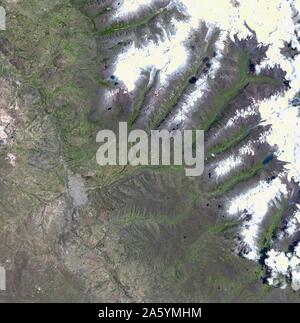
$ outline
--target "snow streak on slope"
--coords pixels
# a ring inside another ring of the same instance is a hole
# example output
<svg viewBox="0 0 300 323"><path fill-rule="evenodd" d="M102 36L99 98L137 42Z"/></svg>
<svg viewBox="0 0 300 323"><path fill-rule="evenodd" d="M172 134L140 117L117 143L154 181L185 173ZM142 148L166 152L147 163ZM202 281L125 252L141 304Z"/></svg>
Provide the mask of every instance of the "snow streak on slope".
<svg viewBox="0 0 300 323"><path fill-rule="evenodd" d="M143 8L148 7L155 1L151 0L126 0L121 2L123 2L124 3L119 2L120 4L115 14L114 13L114 18L124 18L131 14L136 13L140 10L145 9Z"/></svg>
<svg viewBox="0 0 300 323"><path fill-rule="evenodd" d="M213 79L215 77L216 73L221 67L221 60L223 56L224 44L224 40L225 42L228 33L222 32L218 40L215 44L215 49L216 55L210 62L211 65L209 73L199 79L196 83L196 88L193 93L185 96L185 101L180 110L174 117L174 122L179 123L184 121L188 112L192 109L194 105L198 102L208 89L208 83L209 79Z"/></svg>
<svg viewBox="0 0 300 323"><path fill-rule="evenodd" d="M243 164L242 163L243 161L241 157L237 157L231 156L226 159L221 161L218 165L215 170L217 177L219 177L223 176L227 174L233 169L238 166Z"/></svg>
<svg viewBox="0 0 300 323"><path fill-rule="evenodd" d="M233 117L229 120L228 121L225 127L227 128L228 127L234 126L236 122L243 118L245 118L249 116L256 115L257 113L258 112L254 110L252 106L250 106L245 109L239 110L237 111L234 117Z"/></svg>

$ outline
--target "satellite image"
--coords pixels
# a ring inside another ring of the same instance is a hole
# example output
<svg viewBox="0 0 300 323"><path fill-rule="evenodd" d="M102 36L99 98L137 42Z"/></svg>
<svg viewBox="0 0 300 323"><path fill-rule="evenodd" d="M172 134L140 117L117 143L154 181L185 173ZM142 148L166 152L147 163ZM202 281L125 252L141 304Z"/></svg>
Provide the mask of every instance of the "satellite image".
<svg viewBox="0 0 300 323"><path fill-rule="evenodd" d="M0 0L0 303L300 303L300 0Z"/></svg>

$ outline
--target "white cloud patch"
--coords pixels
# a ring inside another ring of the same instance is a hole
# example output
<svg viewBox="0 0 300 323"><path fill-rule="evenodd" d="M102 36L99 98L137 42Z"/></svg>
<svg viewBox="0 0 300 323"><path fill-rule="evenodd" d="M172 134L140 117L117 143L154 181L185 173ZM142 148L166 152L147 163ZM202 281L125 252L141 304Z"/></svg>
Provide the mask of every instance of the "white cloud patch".
<svg viewBox="0 0 300 323"><path fill-rule="evenodd" d="M278 287L285 288L290 281L292 288L297 292L300 288L300 242L295 248L293 252L286 253L272 249L267 252L267 257L265 260L265 264L269 272L268 283L273 286Z"/></svg>
<svg viewBox="0 0 300 323"><path fill-rule="evenodd" d="M288 222L284 233L289 237L291 237L299 231L300 225L300 205L297 205L298 210L295 212L294 213L291 218Z"/></svg>

